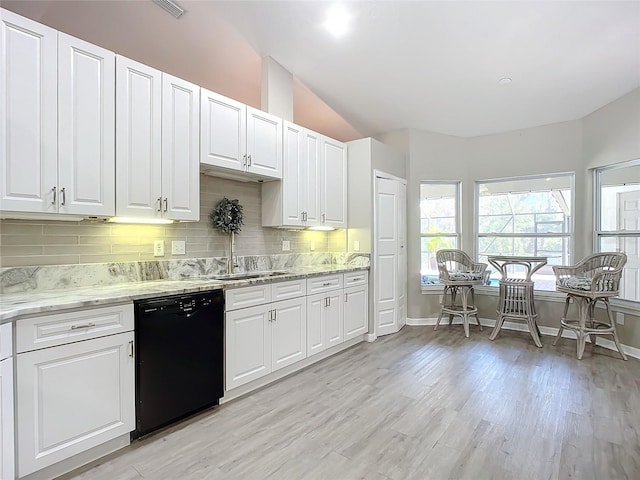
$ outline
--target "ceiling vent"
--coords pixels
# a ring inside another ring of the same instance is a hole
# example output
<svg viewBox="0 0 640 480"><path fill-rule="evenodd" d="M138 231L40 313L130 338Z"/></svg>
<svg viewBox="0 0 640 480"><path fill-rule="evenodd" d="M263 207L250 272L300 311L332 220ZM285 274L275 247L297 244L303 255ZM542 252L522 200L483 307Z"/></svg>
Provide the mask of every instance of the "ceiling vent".
<svg viewBox="0 0 640 480"><path fill-rule="evenodd" d="M155 4L159 6L170 14L177 19L181 17L185 12L186 10L183 8L176 2L172 0L152 0Z"/></svg>

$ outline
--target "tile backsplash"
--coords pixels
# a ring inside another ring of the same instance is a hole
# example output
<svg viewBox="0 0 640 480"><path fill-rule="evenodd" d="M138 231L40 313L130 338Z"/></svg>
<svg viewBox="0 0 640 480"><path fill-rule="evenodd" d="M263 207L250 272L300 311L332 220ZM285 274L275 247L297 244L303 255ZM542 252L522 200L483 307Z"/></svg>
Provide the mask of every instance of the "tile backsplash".
<svg viewBox="0 0 640 480"><path fill-rule="evenodd" d="M210 227L208 215L213 208L224 196L239 199L244 208L245 225L235 239L235 254L240 255L272 255L282 253L282 240L290 241L290 253L309 253L313 242L313 252L346 252L346 229L329 232L295 231L261 227L261 183L243 182L201 175L201 213L199 222L189 222L166 225L139 225L117 224L85 220L78 222L30 220L0 220L0 267L52 265L144 261L227 256L228 237ZM186 255L171 255L171 243L174 239L186 241ZM165 240L165 257L153 257L153 240Z"/></svg>

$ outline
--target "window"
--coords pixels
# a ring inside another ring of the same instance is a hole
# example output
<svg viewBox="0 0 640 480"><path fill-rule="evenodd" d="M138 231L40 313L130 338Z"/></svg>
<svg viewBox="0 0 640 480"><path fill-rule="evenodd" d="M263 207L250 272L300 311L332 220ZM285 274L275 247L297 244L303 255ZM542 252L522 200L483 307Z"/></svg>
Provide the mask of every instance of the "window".
<svg viewBox="0 0 640 480"><path fill-rule="evenodd" d="M535 176L476 182L476 199L477 213L476 224L478 261L488 263L487 257L493 255L530 256L546 256L548 264L534 275L535 288L543 290L555 290L555 278L551 265L570 264L573 226L573 190L574 178L573 174L555 174L544 176ZM491 276L491 284L496 285L500 275L494 271Z"/></svg>
<svg viewBox="0 0 640 480"><path fill-rule="evenodd" d="M460 200L460 182L422 182L420 188L421 255L421 282L423 286L440 284L435 255L437 250L448 248L459 248L460 243L459 224L460 214L459 210Z"/></svg>
<svg viewBox="0 0 640 480"><path fill-rule="evenodd" d="M594 244L597 252L616 251L622 251L626 253L628 258L623 273L620 291L620 298L633 301L640 301L640 159L602 168L595 169L595 237Z"/></svg>

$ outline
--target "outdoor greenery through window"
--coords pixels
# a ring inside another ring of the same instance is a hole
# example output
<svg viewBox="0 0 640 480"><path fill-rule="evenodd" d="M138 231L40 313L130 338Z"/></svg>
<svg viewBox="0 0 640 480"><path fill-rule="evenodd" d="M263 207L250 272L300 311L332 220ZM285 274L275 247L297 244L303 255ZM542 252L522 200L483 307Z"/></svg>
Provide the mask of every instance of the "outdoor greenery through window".
<svg viewBox="0 0 640 480"><path fill-rule="evenodd" d="M435 255L437 250L448 248L459 248L460 243L459 234L460 182L422 182L420 188L421 252L421 285L434 285L439 284L437 267Z"/></svg>
<svg viewBox="0 0 640 480"><path fill-rule="evenodd" d="M620 290L620 298L633 301L640 301L640 159L632 161L596 169L595 174L596 215L595 222L596 227L595 249L600 252L624 251L627 255L627 261L623 273Z"/></svg>
<svg viewBox="0 0 640 480"><path fill-rule="evenodd" d="M548 263L534 275L535 288L543 290L555 290L555 278L551 266L571 264L571 255L573 224L573 174L554 174L556 175L523 177L477 182L476 189L477 221L476 225L478 261L488 263L487 258L492 255L527 256L536 256L547 257ZM500 275L494 271L491 275L491 284L496 286Z"/></svg>

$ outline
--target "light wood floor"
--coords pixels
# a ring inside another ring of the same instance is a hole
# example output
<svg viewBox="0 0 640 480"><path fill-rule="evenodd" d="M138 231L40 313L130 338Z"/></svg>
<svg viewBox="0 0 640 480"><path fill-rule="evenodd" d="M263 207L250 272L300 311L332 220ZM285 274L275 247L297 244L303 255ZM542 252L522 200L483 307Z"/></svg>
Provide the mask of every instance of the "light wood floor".
<svg viewBox="0 0 640 480"><path fill-rule="evenodd" d="M568 479L589 480L640 479L640 360L623 361L612 351L588 345L583 361L575 359L575 340L563 339L557 347L551 346L553 337L543 337L544 349L537 349L527 333L503 331L495 342L488 341L489 328L481 332L472 327L471 338L465 339L460 325L432 331L432 327L405 327L400 333L356 346L258 392L198 416L185 423L121 450L90 470L63 477L68 480L328 479L333 480L368 479L430 480L461 479L521 480Z"/></svg>

